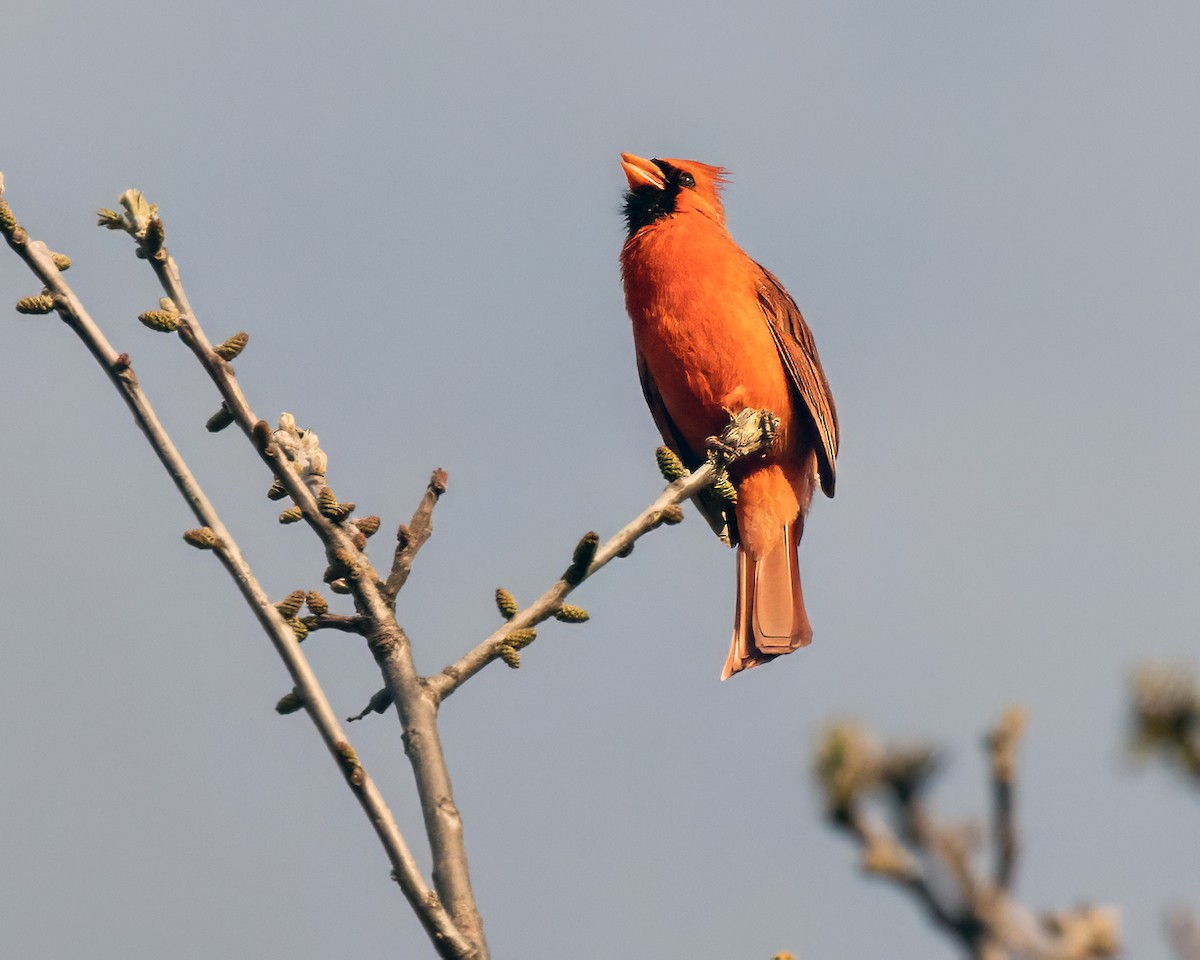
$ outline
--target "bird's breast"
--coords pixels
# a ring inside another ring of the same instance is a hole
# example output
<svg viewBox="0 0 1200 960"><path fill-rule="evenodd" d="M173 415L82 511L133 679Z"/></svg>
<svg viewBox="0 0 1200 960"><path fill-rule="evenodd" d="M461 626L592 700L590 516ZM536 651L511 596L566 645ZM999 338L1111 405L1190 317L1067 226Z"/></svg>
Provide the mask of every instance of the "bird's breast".
<svg viewBox="0 0 1200 960"><path fill-rule="evenodd" d="M706 437L718 432L728 420L725 410L752 407L768 409L780 416L785 426L791 422L792 406L790 383L756 294L759 269L723 230L685 229L675 219L663 222L663 229L649 228L631 238L621 256L628 312L632 321L636 347L674 423L693 447L701 448Z"/></svg>

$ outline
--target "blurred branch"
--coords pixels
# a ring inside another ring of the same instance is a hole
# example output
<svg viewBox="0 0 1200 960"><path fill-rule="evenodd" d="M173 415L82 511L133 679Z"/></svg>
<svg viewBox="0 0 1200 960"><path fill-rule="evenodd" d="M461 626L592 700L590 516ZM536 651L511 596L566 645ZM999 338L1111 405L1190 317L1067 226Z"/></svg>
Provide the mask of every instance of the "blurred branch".
<svg viewBox="0 0 1200 960"><path fill-rule="evenodd" d="M864 870L909 892L943 932L959 945L965 956L979 960L1084 960L1116 956L1120 948L1116 910L1086 907L1038 916L1010 896L1017 849L1013 794L1016 775L1015 747L1024 728L1024 710L1009 708L987 737L993 790L993 830L997 853L995 873L991 879L977 866L978 832L971 824L954 824L934 816L926 802L927 787L937 768L937 756L929 745L884 749L864 727L850 722L829 726L817 750L815 768L831 823L858 842Z"/></svg>
<svg viewBox="0 0 1200 960"><path fill-rule="evenodd" d="M7 242L46 286L42 295L51 299L53 308L86 345L126 401L138 425L202 526L184 536L192 545L212 550L226 567L287 668L295 686L294 696L307 712L371 822L392 863L394 875L431 937L440 945L443 956L469 957L474 951L425 882L390 810L358 759L297 642L296 633L265 594L231 536L157 418L134 373L128 354L117 354L62 277L61 268L70 262L50 252L43 243L30 240L0 193L0 229ZM239 409L249 419L249 407L231 391L229 412ZM191 339L203 345L213 360L228 367L200 335ZM300 483L290 465L286 470L288 482ZM154 235L149 219L142 229Z"/></svg>
<svg viewBox="0 0 1200 960"><path fill-rule="evenodd" d="M1200 960L1200 919L1191 911L1181 908L1176 908L1169 911L1166 918L1169 940L1178 960Z"/></svg>
<svg viewBox="0 0 1200 960"><path fill-rule="evenodd" d="M986 738L991 764L993 807L993 838L996 850L995 883L1002 891L1011 889L1019 846L1015 824L1015 805L1013 785L1016 768L1016 747L1023 732L1026 720L1026 711L1019 707L1010 707L1002 715L996 726Z"/></svg>

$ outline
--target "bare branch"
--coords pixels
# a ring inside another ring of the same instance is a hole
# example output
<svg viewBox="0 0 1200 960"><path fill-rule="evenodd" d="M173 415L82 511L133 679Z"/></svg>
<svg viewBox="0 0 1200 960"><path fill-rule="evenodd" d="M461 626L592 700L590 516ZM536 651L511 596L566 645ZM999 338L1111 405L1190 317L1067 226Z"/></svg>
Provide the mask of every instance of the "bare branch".
<svg viewBox="0 0 1200 960"><path fill-rule="evenodd" d="M368 628L368 623L360 616L350 616L330 614L324 614L304 619L304 621L310 630L328 629L361 635L366 635Z"/></svg>
<svg viewBox="0 0 1200 960"><path fill-rule="evenodd" d="M718 472L712 463L705 463L694 473L671 483L655 501L606 542L595 550L594 558L577 577L562 576L536 600L518 613L457 661L427 679L427 686L439 703L484 667L498 657L507 637L515 631L534 627L555 615L561 608L565 599L580 584L594 575L616 557L627 555L637 540L664 522L664 512L709 486L717 479Z"/></svg>
<svg viewBox="0 0 1200 960"><path fill-rule="evenodd" d="M424 495L409 524L399 528L392 570L382 591L383 595L393 604L398 593L407 580L416 554L432 534L432 512L440 497L445 491L448 477L444 470L438 469L433 472Z"/></svg>
<svg viewBox="0 0 1200 960"><path fill-rule="evenodd" d="M44 283L60 316L80 337L122 395L139 426L195 516L212 535L205 541L226 567L287 668L295 686L295 693L319 732L375 830L393 866L393 874L442 956L461 958L477 956L478 952L457 928L438 899L427 886L389 808L358 759L299 646L295 634L262 589L231 536L157 418L138 382L127 355L116 353L62 277L54 256L42 242L30 240L0 197L0 227L9 245Z"/></svg>
<svg viewBox="0 0 1200 960"><path fill-rule="evenodd" d="M471 887L461 819L453 797L447 766L436 724L438 701L425 688L415 669L407 636L397 623L387 590L360 547L366 544L361 532L344 518L331 520L320 499L295 472L288 456L264 422L256 417L237 381L231 364L216 352L204 332L182 286L178 266L163 245L149 252L141 239L138 252L148 260L179 316L179 333L214 382L230 415L250 438L279 483L302 512L303 518L324 544L328 561L342 570L359 614L367 620L367 644L381 670L386 685L397 706L433 856L433 884L441 903L449 909L455 928L471 946L465 950L460 940L453 955L487 960L488 952L481 919ZM445 949L446 941L434 938L439 950Z"/></svg>

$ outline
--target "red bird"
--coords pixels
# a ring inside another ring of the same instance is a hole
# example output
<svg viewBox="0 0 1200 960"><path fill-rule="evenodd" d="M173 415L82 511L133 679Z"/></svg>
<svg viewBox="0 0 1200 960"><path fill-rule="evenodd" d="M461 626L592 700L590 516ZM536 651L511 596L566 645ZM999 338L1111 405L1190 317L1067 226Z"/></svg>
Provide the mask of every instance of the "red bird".
<svg viewBox="0 0 1200 960"><path fill-rule="evenodd" d="M803 602L796 549L817 483L828 497L834 496L838 427L834 403L809 330L797 306L777 279L740 249L728 233L719 192L726 171L692 160L644 158L622 153L622 166L629 185L624 211L629 233L621 253L622 275L643 393L665 442L692 470L705 461L707 437L720 434L732 413L745 408L768 410L780 418L779 431L766 455L736 462L729 472L739 494L735 508L708 492L696 503L719 535L738 549L737 603L732 644L721 679L811 643L812 631Z"/></svg>

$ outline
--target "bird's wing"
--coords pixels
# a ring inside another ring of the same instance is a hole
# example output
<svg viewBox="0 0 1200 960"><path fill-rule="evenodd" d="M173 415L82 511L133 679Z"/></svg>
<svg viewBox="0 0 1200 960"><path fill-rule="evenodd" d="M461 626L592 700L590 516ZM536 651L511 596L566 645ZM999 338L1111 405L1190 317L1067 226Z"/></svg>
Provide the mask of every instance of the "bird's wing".
<svg viewBox="0 0 1200 960"><path fill-rule="evenodd" d="M818 438L817 453L821 488L827 496L833 497L835 484L835 463L838 446L838 422L832 394L820 363L812 335L798 307L782 285L768 270L757 264L761 272L757 287L758 299L786 368L809 413Z"/></svg>
<svg viewBox="0 0 1200 960"><path fill-rule="evenodd" d="M678 431L667 410L665 404L640 352L637 353L637 364L642 390L653 419L667 445L679 456L685 467L693 471L705 463L708 457L702 452L694 451ZM698 509L721 540L731 546L737 546L738 538L735 511L728 501L706 488L693 498Z"/></svg>

